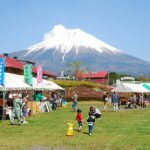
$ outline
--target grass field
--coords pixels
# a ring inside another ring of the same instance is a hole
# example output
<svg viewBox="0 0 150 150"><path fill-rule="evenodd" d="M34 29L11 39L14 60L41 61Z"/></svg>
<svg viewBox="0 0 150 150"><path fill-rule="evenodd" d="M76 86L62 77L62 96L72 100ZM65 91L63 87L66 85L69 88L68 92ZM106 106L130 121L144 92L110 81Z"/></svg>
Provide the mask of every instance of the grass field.
<svg viewBox="0 0 150 150"><path fill-rule="evenodd" d="M127 110L123 110L119 112L103 112L101 119L97 120L94 127L92 137L87 134L88 129L87 127L86 120L90 105L100 108L102 108L102 103L93 101L95 102L79 102L78 106L82 109L84 122L83 125L83 129L81 133L74 131L74 136L65 136L68 127L67 122L75 123L74 128L77 129L77 123L75 120L76 112L72 112L71 105L70 102L66 108L60 107L55 111L51 113L40 113L32 116L27 119L28 124L24 124L20 126L9 126L9 120L5 121L0 121L0 126L1 130L0 135L0 150L47 150L51 149L56 150L150 150L150 108L145 109Z"/></svg>

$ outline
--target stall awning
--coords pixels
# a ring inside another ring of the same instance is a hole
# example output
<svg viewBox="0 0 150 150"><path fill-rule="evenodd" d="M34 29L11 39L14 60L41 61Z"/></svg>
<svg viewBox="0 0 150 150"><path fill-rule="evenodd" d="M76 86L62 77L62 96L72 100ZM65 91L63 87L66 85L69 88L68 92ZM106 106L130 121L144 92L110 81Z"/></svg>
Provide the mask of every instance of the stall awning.
<svg viewBox="0 0 150 150"><path fill-rule="evenodd" d="M35 78L33 78L33 86L31 86L24 82L24 76L22 75L13 74L9 73L5 73L5 87L0 86L0 90L2 91L3 90L28 90L32 89L37 90L48 90L52 91L57 90L66 90L55 83L51 81L47 80L44 80L44 78L42 83L37 83L37 79Z"/></svg>
<svg viewBox="0 0 150 150"><path fill-rule="evenodd" d="M143 85L139 84L125 83L121 82L111 91L114 92L112 91L121 92L125 92L140 93L146 93L150 92L150 89L145 88Z"/></svg>

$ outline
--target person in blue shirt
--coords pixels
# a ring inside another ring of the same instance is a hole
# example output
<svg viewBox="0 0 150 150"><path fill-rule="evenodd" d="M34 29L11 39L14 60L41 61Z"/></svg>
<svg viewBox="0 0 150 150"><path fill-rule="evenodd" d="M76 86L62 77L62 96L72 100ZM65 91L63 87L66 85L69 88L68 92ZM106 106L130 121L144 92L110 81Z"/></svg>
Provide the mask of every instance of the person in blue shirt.
<svg viewBox="0 0 150 150"><path fill-rule="evenodd" d="M112 105L113 103L114 112L118 111L119 97L117 93L115 92L113 92L112 97Z"/></svg>

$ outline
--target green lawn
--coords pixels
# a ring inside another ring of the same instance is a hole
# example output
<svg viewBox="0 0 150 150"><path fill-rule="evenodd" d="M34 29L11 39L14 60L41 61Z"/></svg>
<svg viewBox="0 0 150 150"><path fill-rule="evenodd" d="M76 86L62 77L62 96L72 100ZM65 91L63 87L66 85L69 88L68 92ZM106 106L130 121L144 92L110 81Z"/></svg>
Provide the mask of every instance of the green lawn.
<svg viewBox="0 0 150 150"><path fill-rule="evenodd" d="M92 136L86 134L88 130L86 122L87 115L89 110L89 106L92 105L99 108L103 108L100 102L94 102L79 102L78 106L82 109L84 121L83 125L83 129L81 133L74 131L74 136L65 136L68 127L67 122L75 123L74 128L77 129L77 123L75 120L76 113L72 111L70 103L68 104L67 108L59 108L55 111L51 113L41 113L30 116L27 120L30 124L24 124L21 126L9 126L9 120L5 121L0 121L0 126L1 130L0 135L0 150L46 150L50 149L57 150L115 150L150 150L150 108L145 109L127 110L123 110L119 112L103 112L102 118L100 120L96 120Z"/></svg>

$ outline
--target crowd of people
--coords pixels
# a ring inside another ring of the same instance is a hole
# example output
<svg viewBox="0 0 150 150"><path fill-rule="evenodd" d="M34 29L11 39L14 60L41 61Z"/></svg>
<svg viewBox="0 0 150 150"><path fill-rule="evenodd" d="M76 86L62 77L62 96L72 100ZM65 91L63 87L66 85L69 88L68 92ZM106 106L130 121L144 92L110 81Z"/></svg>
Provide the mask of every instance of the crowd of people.
<svg viewBox="0 0 150 150"><path fill-rule="evenodd" d="M129 97L128 102L126 104L125 108L127 109L138 108L136 107L142 108L146 108L147 103L149 102L148 98L146 94L139 93L135 93L130 96L132 97Z"/></svg>
<svg viewBox="0 0 150 150"><path fill-rule="evenodd" d="M119 95L115 92L114 91L111 97L106 93L108 92L104 92L103 96L104 108L105 112L107 109L108 104L112 104L113 105L113 109L115 113L117 111L120 110L120 104L121 104Z"/></svg>
<svg viewBox="0 0 150 150"><path fill-rule="evenodd" d="M5 97L9 110L9 114L10 124L13 125L15 124L15 119L16 117L18 121L18 125L25 124L23 123L27 123L26 118L29 114L28 102L31 97L28 93L22 93L18 92L14 93L8 92ZM56 92L51 93L49 98L43 95L44 94L40 91L36 91L38 92L35 92L33 98L36 103L38 103L40 111L42 112L56 110L58 102L58 100L59 100L61 104L61 97L60 95L55 93ZM126 109L133 108L137 108L137 106L141 108L145 108L146 106L147 98L146 94L137 94L135 93L131 95L126 103L125 107ZM121 103L119 94L115 92L114 91L110 97L107 93L108 92L103 92L104 111L108 110L107 109L107 105L112 103L113 107L113 111L115 112L120 110L121 108ZM92 133L95 122L96 119L100 119L102 114L100 110L100 109L90 106L88 116L86 120L88 127L88 134L91 135ZM78 106L78 95L75 91L72 94L72 108L74 112L77 112L76 119L78 123L78 131L81 132L83 123L82 111Z"/></svg>
<svg viewBox="0 0 150 150"><path fill-rule="evenodd" d="M16 117L18 121L18 125L24 124L29 122L26 121L26 117L30 115L31 111L31 107L30 109L28 105L30 99L31 100L32 100L32 96L31 93L24 92L18 91L11 91L13 92L8 91L5 96L5 106L6 110L5 115L9 114L8 115L10 120L10 124L13 125L15 124L15 119ZM48 112L54 110L56 110L57 106L57 104L62 102L62 98L61 98L60 94L52 93L48 95L50 95L48 99L41 91L36 91L33 97L33 99L35 103L39 109L40 112Z"/></svg>
<svg viewBox="0 0 150 150"><path fill-rule="evenodd" d="M147 95L142 93L135 93L133 94L129 97L128 97L124 108L126 109L141 108L146 108L146 106L149 101ZM113 92L112 95L113 96L109 96L106 92L104 92L103 97L104 106L104 110L107 110L107 106L108 104L112 104L113 106L114 113L115 112L121 110L121 99L118 93L117 92Z"/></svg>
<svg viewBox="0 0 150 150"><path fill-rule="evenodd" d="M95 123L95 119L100 119L100 118L102 114L100 110L99 109L92 106L91 105L89 109L88 118L87 117L86 121L88 125L89 130L88 133L90 135L92 135L92 131ZM82 110L78 108L77 109L78 100L78 96L76 92L73 92L72 101L73 99L72 107L73 111L77 112L76 119L78 123L78 131L81 132L82 127L83 123Z"/></svg>
<svg viewBox="0 0 150 150"><path fill-rule="evenodd" d="M8 113L10 121L10 124L13 125L16 123L14 122L15 116L18 120L18 125L21 125L22 123L24 123L22 124L27 123L26 118L28 115L28 105L29 95L24 93L21 94L20 92L16 93L12 93L8 92L6 95L6 105L8 109Z"/></svg>
<svg viewBox="0 0 150 150"><path fill-rule="evenodd" d="M102 114L98 108L93 108L95 107L91 106L90 107L88 115L88 118L86 120L88 125L89 131L88 130L89 135L92 135L92 131L95 123L95 119L99 119L100 118ZM77 111L76 119L78 123L78 131L81 132L83 121L82 114L82 110L78 108Z"/></svg>
<svg viewBox="0 0 150 150"><path fill-rule="evenodd" d="M63 96L58 93L52 92L54 93L49 93L49 97L47 97L41 92L43 91L36 91L34 95L34 101L38 103L39 103L39 108L41 112L44 112L49 111L47 112L54 110L56 110L58 104L59 104L61 105L63 100L62 97Z"/></svg>
<svg viewBox="0 0 150 150"><path fill-rule="evenodd" d="M148 102L148 98L147 98L146 94L143 94L135 93L130 96L128 100L124 106L125 109L131 108L138 108L136 107L142 108L146 108L146 103ZM121 110L121 102L119 94L117 92L113 92L111 96L106 93L108 92L103 92L104 112L105 110L106 112L108 104L112 105L113 107L113 111L116 112ZM92 106L90 106L90 107L87 120L86 120L87 122L89 131L88 132L90 136L92 133L93 128L95 123L95 120L100 118L102 114L100 110L101 109L95 108ZM73 111L77 111L76 119L78 123L78 131L80 132L82 128L83 122L82 114L82 110L78 108L77 109L78 103L78 96L76 92L73 92L72 100L73 100L72 106L73 110Z"/></svg>

